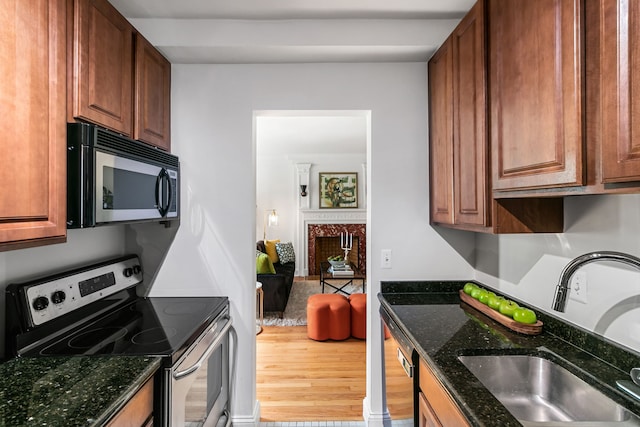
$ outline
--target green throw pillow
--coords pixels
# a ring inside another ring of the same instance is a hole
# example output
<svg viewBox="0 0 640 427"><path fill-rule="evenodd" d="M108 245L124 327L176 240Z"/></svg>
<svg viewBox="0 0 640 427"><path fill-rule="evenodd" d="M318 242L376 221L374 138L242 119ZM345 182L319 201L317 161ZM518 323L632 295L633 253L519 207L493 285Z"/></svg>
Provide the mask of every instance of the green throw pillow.
<svg viewBox="0 0 640 427"><path fill-rule="evenodd" d="M276 272L272 262L269 258L268 255L259 251L256 251L256 268L257 274L275 274Z"/></svg>

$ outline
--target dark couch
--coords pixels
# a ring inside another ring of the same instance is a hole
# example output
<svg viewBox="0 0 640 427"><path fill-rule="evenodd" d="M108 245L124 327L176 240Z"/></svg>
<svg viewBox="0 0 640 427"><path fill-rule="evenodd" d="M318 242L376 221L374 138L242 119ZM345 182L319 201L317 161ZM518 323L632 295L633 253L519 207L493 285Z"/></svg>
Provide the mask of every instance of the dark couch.
<svg viewBox="0 0 640 427"><path fill-rule="evenodd" d="M295 262L283 263L278 262L273 264L277 274L257 274L257 281L261 283L264 294L263 306L264 312L277 312L282 316L288 301L292 286L295 272ZM257 250L266 253L266 249L263 241L257 241Z"/></svg>

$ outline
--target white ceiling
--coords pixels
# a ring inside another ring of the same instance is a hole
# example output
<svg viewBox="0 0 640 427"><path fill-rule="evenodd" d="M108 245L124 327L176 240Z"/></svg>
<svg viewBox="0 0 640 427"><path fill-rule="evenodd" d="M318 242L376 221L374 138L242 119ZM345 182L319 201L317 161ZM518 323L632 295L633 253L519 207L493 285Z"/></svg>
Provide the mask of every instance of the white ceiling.
<svg viewBox="0 0 640 427"><path fill-rule="evenodd" d="M173 63L253 63L340 62L426 62L459 20L471 7L476 0L202 0L109 0L155 46Z"/></svg>
<svg viewBox="0 0 640 427"><path fill-rule="evenodd" d="M180 0L109 0L113 5L154 45L174 64L215 64L357 62L426 62L476 0ZM301 114L281 112L258 118L258 154L282 152L291 155L341 151L345 153L366 153L366 119L361 115L348 114L338 115L330 112Z"/></svg>

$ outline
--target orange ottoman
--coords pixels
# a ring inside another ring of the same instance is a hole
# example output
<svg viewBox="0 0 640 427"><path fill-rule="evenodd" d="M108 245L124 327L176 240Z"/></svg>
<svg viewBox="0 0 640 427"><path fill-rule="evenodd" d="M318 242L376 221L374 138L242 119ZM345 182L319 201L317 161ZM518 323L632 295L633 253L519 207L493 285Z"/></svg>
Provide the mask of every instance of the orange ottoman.
<svg viewBox="0 0 640 427"><path fill-rule="evenodd" d="M309 338L317 341L334 340L344 340L350 337L351 333L350 322L350 305L346 297L338 294L316 294L309 297L307 301L307 334Z"/></svg>
<svg viewBox="0 0 640 427"><path fill-rule="evenodd" d="M366 339L366 311L367 313L366 294L361 293L357 294L350 295L349 300L351 308L351 335L356 338L362 339Z"/></svg>

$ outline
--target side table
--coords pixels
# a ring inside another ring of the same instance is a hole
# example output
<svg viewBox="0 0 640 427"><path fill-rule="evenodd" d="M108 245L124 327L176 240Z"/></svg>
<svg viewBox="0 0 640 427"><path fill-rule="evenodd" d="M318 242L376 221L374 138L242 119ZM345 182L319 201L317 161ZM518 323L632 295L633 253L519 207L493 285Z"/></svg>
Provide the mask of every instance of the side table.
<svg viewBox="0 0 640 427"><path fill-rule="evenodd" d="M257 306L256 308L257 314L256 331L256 335L260 334L263 330L264 313L263 308L264 291L263 291L261 282L256 282L256 296L257 300L256 302Z"/></svg>

